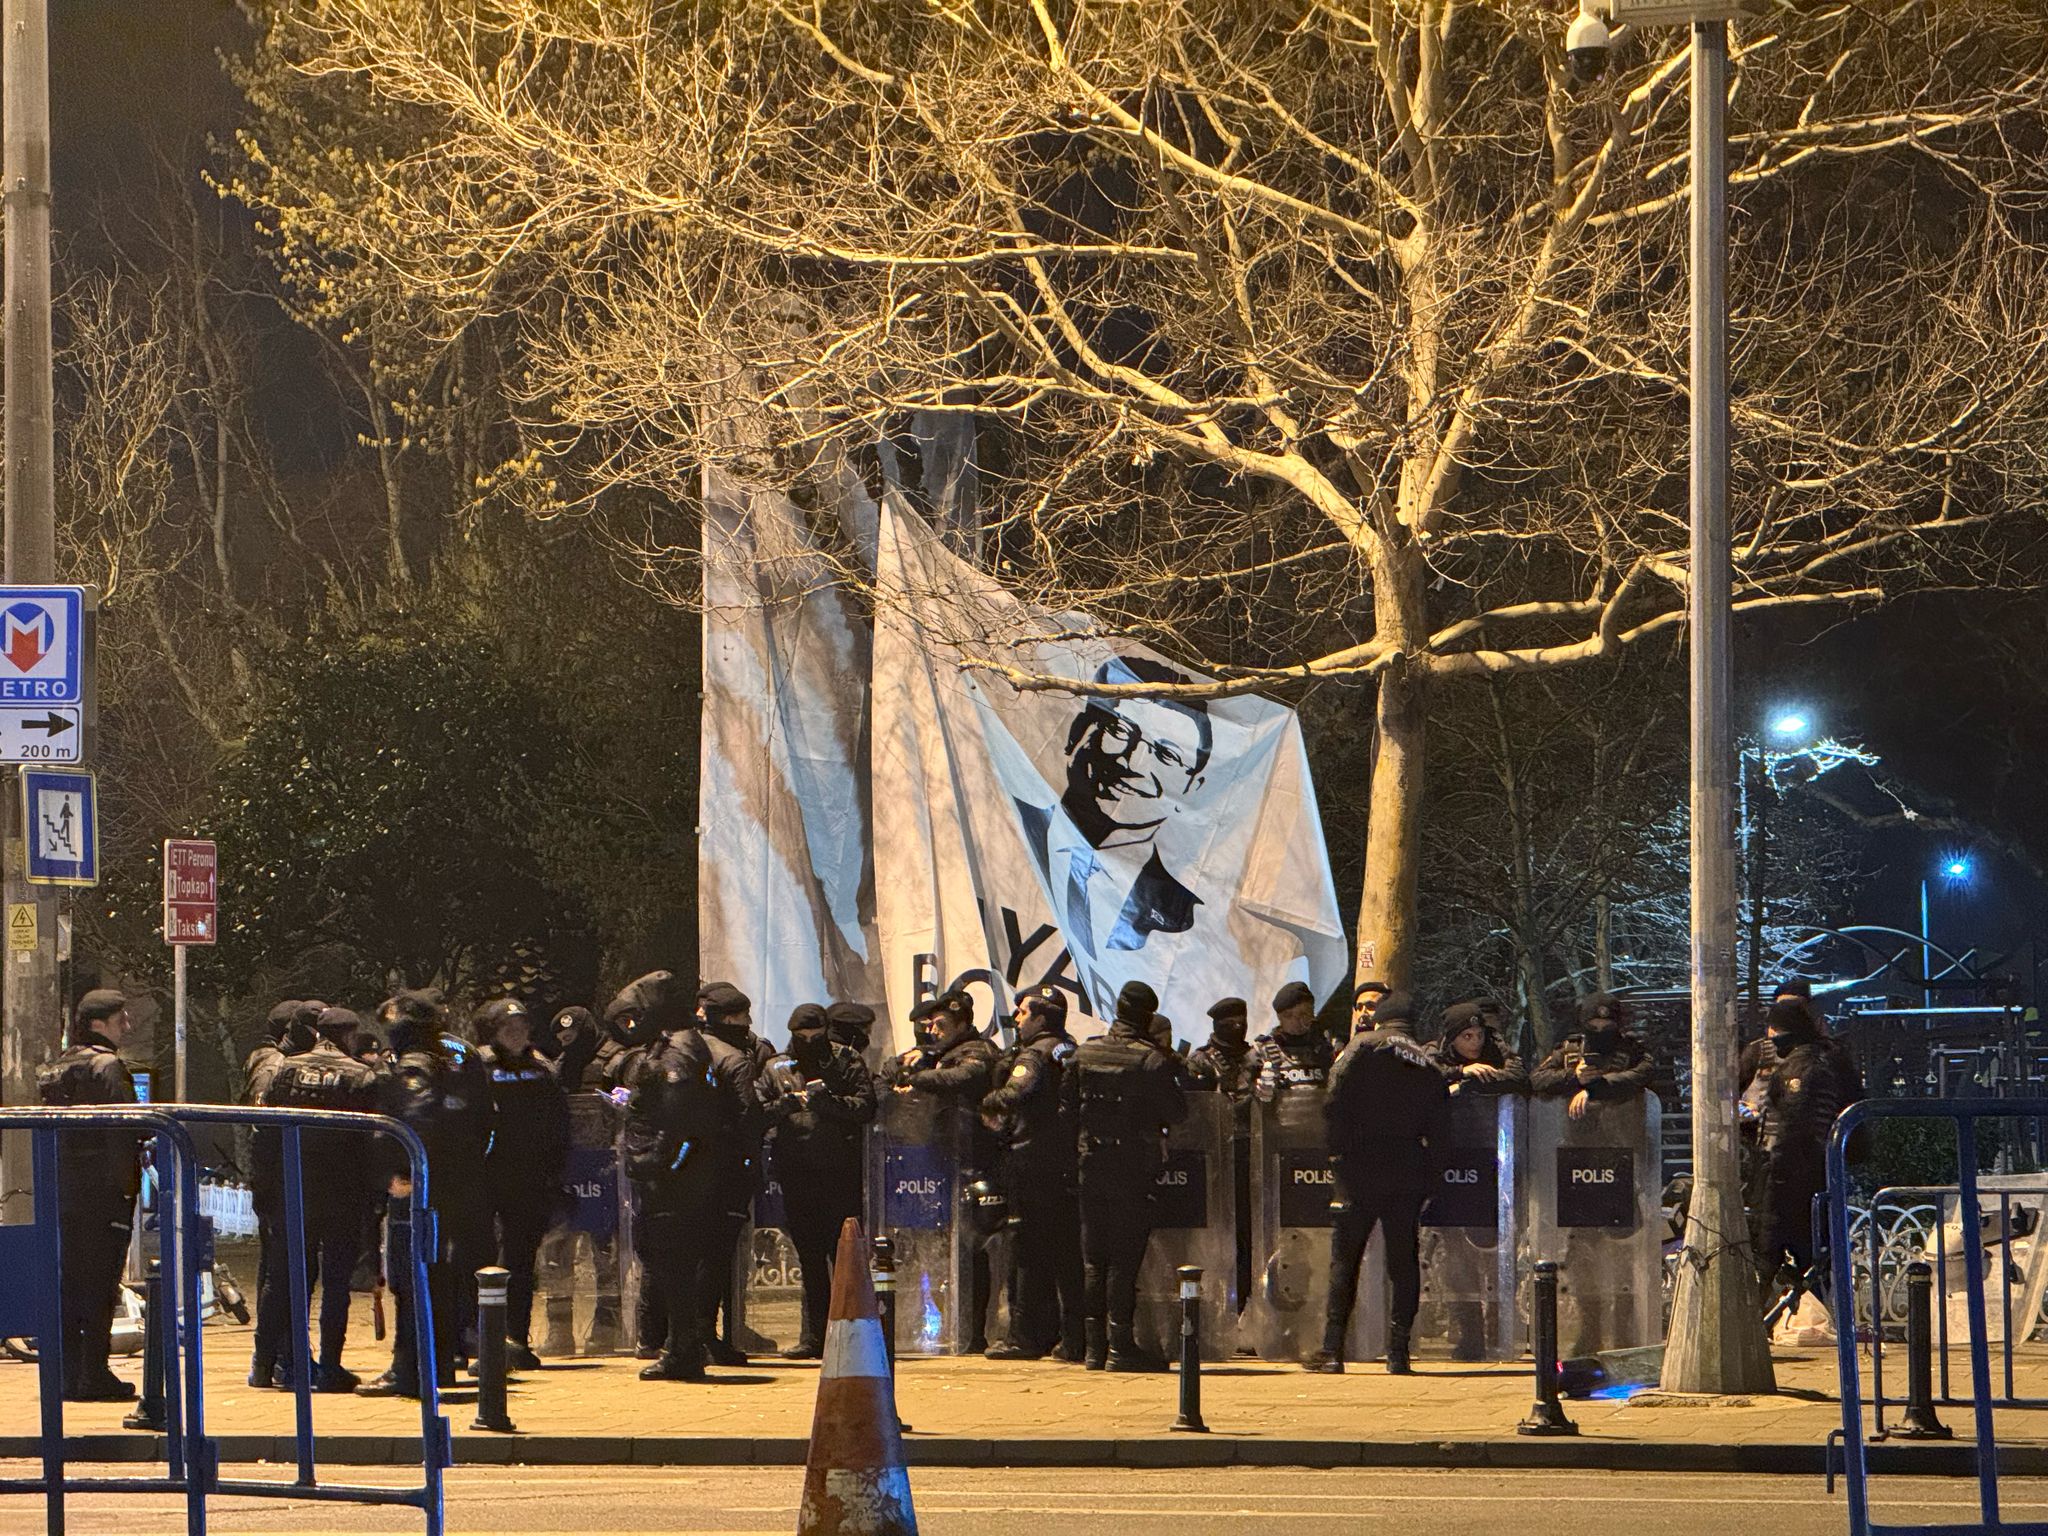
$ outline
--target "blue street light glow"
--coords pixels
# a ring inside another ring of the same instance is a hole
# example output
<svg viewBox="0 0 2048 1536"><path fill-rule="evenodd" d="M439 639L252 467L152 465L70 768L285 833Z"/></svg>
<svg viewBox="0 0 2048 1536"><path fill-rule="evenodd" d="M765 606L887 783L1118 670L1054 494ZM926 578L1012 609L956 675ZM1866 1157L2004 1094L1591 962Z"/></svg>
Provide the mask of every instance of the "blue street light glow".
<svg viewBox="0 0 2048 1536"><path fill-rule="evenodd" d="M1788 711L1774 718L1771 724L1771 731L1778 737L1787 739L1802 738L1811 732L1811 722L1806 714L1796 711Z"/></svg>
<svg viewBox="0 0 2048 1536"><path fill-rule="evenodd" d="M1959 856L1950 858L1944 862L1943 873L1950 881L1965 881L1970 878L1972 871L1971 861L1966 857Z"/></svg>

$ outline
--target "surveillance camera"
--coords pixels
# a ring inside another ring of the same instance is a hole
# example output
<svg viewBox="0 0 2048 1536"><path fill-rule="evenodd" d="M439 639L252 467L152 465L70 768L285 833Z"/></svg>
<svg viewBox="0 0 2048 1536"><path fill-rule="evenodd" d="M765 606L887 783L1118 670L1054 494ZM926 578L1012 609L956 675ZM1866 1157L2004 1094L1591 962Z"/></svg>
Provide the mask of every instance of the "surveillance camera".
<svg viewBox="0 0 2048 1536"><path fill-rule="evenodd" d="M1582 82L1597 79L1606 70L1612 41L1607 24L1599 14L1583 7L1570 26L1566 38L1567 59L1574 78Z"/></svg>

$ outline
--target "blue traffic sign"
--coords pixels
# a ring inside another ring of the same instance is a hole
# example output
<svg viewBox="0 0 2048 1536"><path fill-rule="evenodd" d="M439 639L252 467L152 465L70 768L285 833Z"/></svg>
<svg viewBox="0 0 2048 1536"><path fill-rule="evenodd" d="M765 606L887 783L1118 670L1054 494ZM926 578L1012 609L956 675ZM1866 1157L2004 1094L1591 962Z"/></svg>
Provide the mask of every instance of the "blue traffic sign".
<svg viewBox="0 0 2048 1536"><path fill-rule="evenodd" d="M25 768L22 772L27 879L32 883L90 887L98 882L96 783L91 772Z"/></svg>
<svg viewBox="0 0 2048 1536"><path fill-rule="evenodd" d="M0 587L0 706L79 704L83 698L83 589L76 587Z"/></svg>

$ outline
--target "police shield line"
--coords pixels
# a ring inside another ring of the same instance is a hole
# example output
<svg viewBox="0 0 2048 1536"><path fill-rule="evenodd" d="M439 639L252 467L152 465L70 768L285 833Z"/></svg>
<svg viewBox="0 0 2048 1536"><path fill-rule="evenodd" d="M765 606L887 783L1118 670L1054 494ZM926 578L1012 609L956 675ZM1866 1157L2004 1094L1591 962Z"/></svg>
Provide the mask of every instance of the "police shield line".
<svg viewBox="0 0 2048 1536"><path fill-rule="evenodd" d="M569 1007L542 1021L515 997L483 1003L462 1037L437 992L401 990L364 1017L315 1000L279 1003L245 1066L251 1104L386 1113L417 1131L431 1158L435 1212L426 1296L412 1294L409 1223L385 1217L410 1188L392 1143L360 1131L305 1130L300 1143L306 1294L321 1293L315 1320L292 1317L281 1133L257 1131L250 1170L261 1245L251 1385L294 1388L294 1328L317 1323L311 1390L417 1396L425 1370L446 1386L476 1353L473 1274L493 1262L508 1270L508 1361L530 1371L548 1355L633 1350L649 1380L694 1381L770 1348L795 1361L821 1357L838 1229L852 1215L895 1242L898 1354L975 1353L1118 1372L1163 1370L1180 1337L1178 1265L1202 1269L1202 1348L1212 1358L1243 1351L1329 1373L1372 1358L1401 1373L1419 1349L1462 1359L1511 1358L1524 1349L1525 1272L1537 1256L1564 1264L1564 1338L1571 1353L1653 1341L1661 1328L1657 1129L1648 1055L1609 996L1584 1000L1578 1028L1529 1073L1509 1046L1503 1010L1481 998L1450 1007L1426 1046L1409 995L1369 981L1354 992L1349 1027L1333 1039L1302 982L1281 988L1257 1037L1245 999L1216 1001L1201 1045L1179 1048L1149 986L1125 985L1106 1031L1077 1041L1061 988L1026 990L999 1034L958 987L917 1004L913 1048L871 1070L873 1011L849 1001L797 1007L779 1049L762 1035L739 988L650 972L619 991L601 1011ZM1814 1126L1856 1090L1810 1017L1787 1005L1744 1067L1758 1124L1763 1250L1810 1270ZM136 1192L137 1137L107 1133L65 1141L67 1391L89 1401L129 1395L105 1361ZM46 1103L132 1103L122 995L95 991L80 1003L68 1049L42 1071ZM388 1370L361 1382L343 1364L353 1293L387 1277L399 1313ZM411 1313L432 1308L438 1360L415 1359Z"/></svg>

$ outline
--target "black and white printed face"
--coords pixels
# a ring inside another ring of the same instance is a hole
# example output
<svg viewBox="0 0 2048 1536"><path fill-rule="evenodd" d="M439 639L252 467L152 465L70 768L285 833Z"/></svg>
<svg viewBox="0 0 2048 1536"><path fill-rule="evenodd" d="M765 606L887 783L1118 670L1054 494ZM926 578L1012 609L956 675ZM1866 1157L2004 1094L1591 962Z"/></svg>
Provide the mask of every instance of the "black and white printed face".
<svg viewBox="0 0 2048 1536"><path fill-rule="evenodd" d="M1125 699L1113 705L1091 704L1088 726L1080 732L1069 757L1067 785L1061 801L1078 828L1099 847L1110 841L1131 841L1158 828L1177 803L1199 786L1208 751L1201 719L1191 711L1151 700Z"/></svg>

